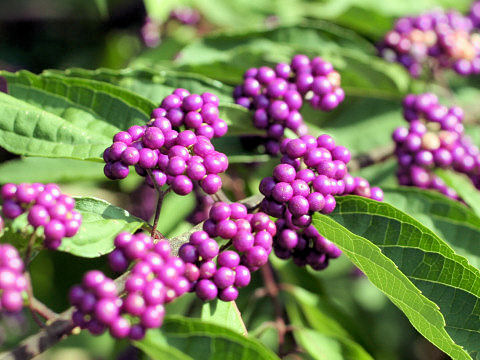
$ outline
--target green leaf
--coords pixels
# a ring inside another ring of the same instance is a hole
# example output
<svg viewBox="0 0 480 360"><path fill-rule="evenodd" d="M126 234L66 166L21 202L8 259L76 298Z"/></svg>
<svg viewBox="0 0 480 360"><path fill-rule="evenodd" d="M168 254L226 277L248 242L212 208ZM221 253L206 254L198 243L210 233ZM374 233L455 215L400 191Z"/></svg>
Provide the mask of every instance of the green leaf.
<svg viewBox="0 0 480 360"><path fill-rule="evenodd" d="M158 360L167 358L180 359L211 360L234 359L279 359L274 353L255 339L243 336L227 328L215 324L207 323L200 319L179 317L180 316L167 316L161 329L148 331L144 340L134 343L152 359Z"/></svg>
<svg viewBox="0 0 480 360"><path fill-rule="evenodd" d="M414 219L390 205L355 196L337 197L337 206L331 217L318 214L314 215L314 223L319 232L337 244L345 253L369 278L382 291L402 310L416 329L431 342L455 359L471 359L480 349L480 309L476 305L479 300L480 291L479 270L470 265L466 259L458 255L443 241L430 230Z"/></svg>
<svg viewBox="0 0 480 360"><path fill-rule="evenodd" d="M183 0L174 0L176 1L168 0L144 0L143 2L148 15L150 17L161 23L167 20L171 10L183 3L187 2Z"/></svg>
<svg viewBox="0 0 480 360"><path fill-rule="evenodd" d="M311 329L300 328L293 331L294 337L305 349L312 358L318 360L341 360L374 359L367 354L366 355L355 353L349 353L349 349L342 349L342 344L338 341L319 332Z"/></svg>
<svg viewBox="0 0 480 360"><path fill-rule="evenodd" d="M50 182L62 183L86 180L104 180L103 168L103 164L94 162L90 162L71 159L28 157L26 158L11 160L0 164L0 183L4 183L11 182L15 183L30 182L41 182L45 183Z"/></svg>
<svg viewBox="0 0 480 360"><path fill-rule="evenodd" d="M372 360L373 358L357 343L352 338L344 328L334 319L319 309L320 302L317 296L299 287L292 286L287 289L289 296L286 301L286 307L289 318L294 326L300 328L294 330L294 337L308 352L315 359L333 359ZM305 325L301 318L306 318Z"/></svg>
<svg viewBox="0 0 480 360"><path fill-rule="evenodd" d="M220 82L198 74L167 70L133 69L129 69L115 70L103 68L93 70L89 70L78 68L72 68L63 71L59 70L46 70L43 74L54 74L106 82L125 88L142 96L157 104L161 102L163 98L170 94L177 88L184 88L193 93L211 92L217 95L221 102L233 102L232 96L233 88Z"/></svg>
<svg viewBox="0 0 480 360"><path fill-rule="evenodd" d="M388 63L374 55L374 49L368 42L347 30L325 22L293 26L282 26L274 29L237 32L226 32L205 37L188 45L182 49L175 63L180 69L205 75L227 83L236 84L241 82L243 72L249 67L269 65L279 62L289 62L293 54L302 53L312 56L321 56L330 61L342 76L342 86L347 94L365 97L400 99L408 90L412 80L405 70L397 64ZM141 56L131 65L137 67L159 67L150 51L145 58ZM166 65L163 61L160 66Z"/></svg>
<svg viewBox="0 0 480 360"><path fill-rule="evenodd" d="M232 92L232 87L225 85L218 81L196 74L191 74L182 72L170 71L136 70L128 69L117 71L118 70L99 69L94 71L79 69L71 69L64 72L53 70L48 70L44 74L63 74L66 76L73 76L107 82L120 86L149 99L152 103L159 104L166 96L170 94L177 88L185 88L193 93L211 92L219 96L220 101L219 110L219 116L226 121L229 127L228 135L262 134L262 132L253 127L252 114L246 109L233 103Z"/></svg>
<svg viewBox="0 0 480 360"><path fill-rule="evenodd" d="M425 226L432 230L455 249L460 254L464 256L476 267L480 267L480 248L479 244L480 234L480 218L472 211L463 204L457 201L451 199L435 191L429 190L424 190L413 187L402 187L398 188L384 188L384 201L389 203L413 217Z"/></svg>
<svg viewBox="0 0 480 360"><path fill-rule="evenodd" d="M196 202L194 194L192 193L186 196L178 196L173 193L167 195L162 203L162 207L158 225L158 229L166 236L171 236L178 229L176 229L195 208Z"/></svg>
<svg viewBox="0 0 480 360"><path fill-rule="evenodd" d="M0 146L13 153L22 155L84 159L99 159L104 149L111 143L111 139L96 133L89 133L84 128L78 127L62 118L21 101L4 93L0 93L0 103L2 110L0 117Z"/></svg>
<svg viewBox="0 0 480 360"><path fill-rule="evenodd" d="M446 170L438 169L434 172L441 178L442 178L449 187L453 188L466 204L470 206L477 215L480 216L480 194L479 190L475 188L471 181L465 175L456 173Z"/></svg>
<svg viewBox="0 0 480 360"><path fill-rule="evenodd" d="M66 238L63 240L59 250L78 256L91 258L100 256L108 253L112 251L114 247L113 242L117 234L124 231L129 232L134 232L145 224L142 220L131 215L125 210L110 204L106 201L94 198L83 197L75 198L76 202L75 209L83 215L82 224L78 233L73 238Z"/></svg>
<svg viewBox="0 0 480 360"><path fill-rule="evenodd" d="M226 302L216 299L216 300L204 303L201 309L201 319L207 322L212 323L226 327L234 331L243 335L247 335L247 331L243 321L241 315L235 302Z"/></svg>
<svg viewBox="0 0 480 360"><path fill-rule="evenodd" d="M98 81L76 78L71 78L48 73L39 75L35 75L27 71L21 71L14 73L2 71L0 75L6 78L9 94L15 97L63 118L68 121L93 133L98 133L110 137L114 135L120 129L125 129L133 125L143 124L150 120L149 116L155 105L149 100L122 88Z"/></svg>
<svg viewBox="0 0 480 360"><path fill-rule="evenodd" d="M155 106L152 102L127 90L103 82L74 78L69 78L51 74L37 75L24 71L13 73L2 71L0 75L7 79L9 95L1 94L0 101L5 109L0 117L0 145L12 152L23 155L99 160L103 151L111 142L112 135L135 124L145 124L149 119L149 114Z"/></svg>
<svg viewBox="0 0 480 360"><path fill-rule="evenodd" d="M309 122L309 125L316 134L327 133L333 137L338 144L347 145L350 150L354 153L364 153L376 148L383 147L391 144L391 139L389 135L393 132L395 128L401 125L404 121L401 114L399 101L376 99L367 99L350 97L335 111L330 114L324 115L319 114L316 118L316 123ZM313 127L320 122L321 129Z"/></svg>

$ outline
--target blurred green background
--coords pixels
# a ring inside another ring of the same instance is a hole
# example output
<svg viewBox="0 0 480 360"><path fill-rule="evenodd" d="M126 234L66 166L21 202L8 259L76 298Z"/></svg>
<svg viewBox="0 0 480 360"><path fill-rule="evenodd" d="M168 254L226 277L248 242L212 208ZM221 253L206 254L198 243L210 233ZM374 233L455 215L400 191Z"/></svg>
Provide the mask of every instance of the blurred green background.
<svg viewBox="0 0 480 360"><path fill-rule="evenodd" d="M438 8L453 8L466 13L471 3L465 0L413 0L391 1L369 0L196 0L186 1L154 0L20 0L0 0L0 68L11 71L25 69L38 73L46 69L67 69L72 67L121 69L131 67L160 71L164 69L193 72L222 81L228 85L222 87L225 100L247 67L284 61L297 52L325 56L341 73L348 99L334 113L318 115L306 109L306 117L313 129L327 132L358 154L389 144L391 130L401 123L400 100L408 91L429 89L428 79L412 81L401 66L387 63L375 56L374 45L392 25L395 18ZM443 354L418 335L405 318L367 279L356 273L347 259L343 257L321 273L309 272L280 261L274 262L280 282L302 286L308 294L284 300L339 319L360 344L376 359L447 359ZM67 308L66 295L69 287L80 280L85 269L97 268L107 271L104 258L88 260L57 252L43 252L32 262L36 296L58 312ZM132 211L130 193L139 185L138 179L114 183L105 181L97 163L86 166L83 177L67 175L76 164L64 164L64 174L53 180L60 182L64 190L73 194L96 196ZM42 359L126 359L145 358L141 353L123 342L114 342L107 334L97 338L84 333L69 339L42 355ZM3 317L0 322L2 350L7 349L37 329L26 314L15 318ZM248 291L244 290L238 303L249 329L254 330L273 317L268 299L259 298L252 304ZM190 226L182 219L194 208L194 197L168 199L165 210L182 207L182 212L161 221L161 229L168 235L181 233ZM467 109L476 109L477 79L459 79L453 76L446 79L457 94L456 101ZM391 185L395 183L393 161L361 171L375 185ZM268 174L273 163L267 163L253 174L240 164L232 168L247 185L247 192L254 193L262 174ZM0 151L0 182L7 182L13 172L18 175L18 159L5 151ZM201 19L192 26L169 19L170 11L180 7L189 7L198 11ZM258 332L258 337L274 350L278 347L273 329ZM480 139L476 125L466 128L475 139ZM158 44L154 47L145 45L145 37L157 39ZM115 82L128 85L129 78L116 75ZM316 301L303 303L298 299L307 299L311 295ZM147 15L151 20L150 27L144 27ZM440 95L448 95L439 87ZM132 89L142 84L130 84ZM323 321L322 315L315 320Z"/></svg>

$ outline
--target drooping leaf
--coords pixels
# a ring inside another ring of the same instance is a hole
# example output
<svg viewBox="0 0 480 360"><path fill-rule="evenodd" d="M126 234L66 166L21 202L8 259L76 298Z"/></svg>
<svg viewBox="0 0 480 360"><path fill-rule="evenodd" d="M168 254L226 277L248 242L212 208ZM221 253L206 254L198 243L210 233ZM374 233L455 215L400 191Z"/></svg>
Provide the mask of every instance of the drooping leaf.
<svg viewBox="0 0 480 360"><path fill-rule="evenodd" d="M145 224L142 220L131 215L125 210L110 204L106 201L94 198L81 197L76 199L76 203L75 209L83 215L82 224L78 233L73 237L64 239L59 249L77 256L86 257L97 257L108 253L112 251L114 247L113 242L117 234L124 231L129 232L134 232Z"/></svg>
<svg viewBox="0 0 480 360"><path fill-rule="evenodd" d="M454 189L466 204L468 204L477 215L480 216L480 195L479 191L475 188L471 181L464 175L455 173L452 171L439 169L435 170L436 174L442 178L448 186Z"/></svg>
<svg viewBox="0 0 480 360"><path fill-rule="evenodd" d="M214 323L228 328L234 331L243 335L247 335L247 331L244 324L240 313L235 302L226 302L219 300L215 300L203 304L201 311L201 319L206 322Z"/></svg>
<svg viewBox="0 0 480 360"><path fill-rule="evenodd" d="M480 219L476 214L463 204L449 198L435 191L424 190L413 187L400 187L398 188L384 188L384 201L389 203L413 217L425 226L432 230L455 249L460 254L466 257L473 266L480 267Z"/></svg>
<svg viewBox="0 0 480 360"><path fill-rule="evenodd" d="M307 291L295 286L291 286L288 290L289 295L286 300L286 308L289 318L294 326L299 328L294 329L293 334L295 338L308 352L315 359L324 360L331 359L358 359L369 360L374 359L359 344L355 342L345 329L334 319L327 314L323 313L318 307L318 302L315 296Z"/></svg>
<svg viewBox="0 0 480 360"><path fill-rule="evenodd" d="M479 350L480 311L476 305L480 294L479 270L470 265L466 259L458 255L443 241L430 230L408 215L388 204L353 196L337 197L337 207L331 217L315 214L314 224L321 233L339 246L344 252L369 278L382 291L402 310L416 329L431 342L455 359L471 359Z"/></svg>
<svg viewBox="0 0 480 360"><path fill-rule="evenodd" d="M154 360L158 360L167 358L180 359L210 360L231 359L257 359L268 360L279 359L274 353L255 339L241 335L226 327L204 322L200 319L175 316L167 316L162 327L158 330L150 330L147 334L144 340L134 343L138 347Z"/></svg>

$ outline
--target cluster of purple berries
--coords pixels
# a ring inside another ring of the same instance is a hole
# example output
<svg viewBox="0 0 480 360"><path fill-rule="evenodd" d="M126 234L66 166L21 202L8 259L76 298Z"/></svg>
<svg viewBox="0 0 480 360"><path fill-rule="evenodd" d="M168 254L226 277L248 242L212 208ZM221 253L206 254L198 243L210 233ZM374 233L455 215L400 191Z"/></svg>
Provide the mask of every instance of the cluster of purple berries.
<svg viewBox="0 0 480 360"><path fill-rule="evenodd" d="M326 240L311 226L312 216L315 212L330 213L335 209L336 203L334 195L354 194L380 201L383 201L383 191L377 187L370 187L368 181L360 177L354 178L348 173L347 165L351 157L349 150L342 146L337 146L332 138L325 134L316 138L310 135L305 135L296 139L284 139L279 147L282 154L281 163L274 168L272 177L265 177L260 184L260 191L265 197L261 204L262 211L278 219L277 224L278 231L273 240L276 254L283 258L290 257L308 259L308 263L315 269L322 269L326 260L322 255L326 254L331 257L338 257L339 251L335 246Z"/></svg>
<svg viewBox="0 0 480 360"><path fill-rule="evenodd" d="M302 228L293 225L291 221L281 218L276 221L278 234L274 239L274 253L278 258L286 260L292 258L294 263L298 266L304 266L308 265L313 269L317 271L325 269L328 265L330 259L338 258L343 253L336 245L320 235L316 228L312 225Z"/></svg>
<svg viewBox="0 0 480 360"><path fill-rule="evenodd" d="M204 222L203 231L197 231L191 235L189 241L180 248L179 255L186 264L185 276L192 284L192 291L196 292L197 296L204 301L208 301L217 297L223 301L234 301L238 296L238 289L247 286L251 279L251 272L256 271L268 261L268 257L272 249L273 236L277 233L275 223L264 213L260 212L253 214L248 214L247 209L243 204L237 203L228 204L223 202L217 202L211 208L208 220ZM232 245L234 250L220 250L216 237L226 240Z"/></svg>
<svg viewBox="0 0 480 360"><path fill-rule="evenodd" d="M443 180L434 174L434 168L447 168L468 175L477 188L480 188L480 178L478 174L480 167L480 151L464 133L464 127L462 123L464 115L463 110L457 106L447 107L440 104L437 97L431 93L416 95L410 94L403 99L404 117L409 123L409 127L400 127L395 130L392 136L396 146L395 154L398 160L399 168L397 173L400 184L432 189L436 190L453 199L458 199L457 193L446 185Z"/></svg>
<svg viewBox="0 0 480 360"><path fill-rule="evenodd" d="M165 313L164 304L168 303L190 290L191 284L184 275L186 267L181 259L172 255L169 243L163 240L155 243L151 237L142 233L134 235L127 233L120 233L115 240L116 249L109 255L109 263L114 271L125 271L129 265L133 263L131 271L125 283L125 292L123 296L119 296L114 282L104 276L101 272L95 271L86 274L82 284L72 288L70 294L70 301L77 309L72 318L76 325L87 329L94 334L100 334L108 328L112 336L116 338L129 338L136 341L144 337L146 330L161 327Z"/></svg>
<svg viewBox="0 0 480 360"><path fill-rule="evenodd" d="M74 210L75 204L75 200L71 197L62 193L56 184L24 183L18 184L6 183L1 190L1 197L3 201L3 206L2 211L6 218L10 219L14 219L26 211L28 211L28 221L35 229L43 227L43 230L45 239L44 243L45 247L54 250L60 246L63 238L75 236L79 230L82 221L82 217L80 213Z"/></svg>
<svg viewBox="0 0 480 360"><path fill-rule="evenodd" d="M9 244L0 244L0 309L9 312L17 312L21 310L23 305L23 294L27 288L27 280L23 274L24 268L24 263L15 247Z"/></svg>
<svg viewBox="0 0 480 360"><path fill-rule="evenodd" d="M226 155L215 150L210 140L214 137L220 137L226 134L228 128L226 122L219 118L218 103L218 97L210 93L205 93L201 95L191 94L185 89L176 89L173 94L167 96L162 102L161 107L154 110L152 114L153 120L145 126L134 125L126 131L121 131L114 136L112 145L106 149L103 155L106 164L104 168L105 175L111 179L123 179L129 175L129 166L134 166L137 173L145 177L148 184L153 187L153 179L147 174L150 170L158 188L166 184L171 187L174 192L180 195L187 195L193 190L194 182L198 182L199 186L208 194L214 194L222 187L222 181L218 174L224 172L228 167L228 159Z"/></svg>
<svg viewBox="0 0 480 360"><path fill-rule="evenodd" d="M299 111L303 104L303 99L309 99L310 104L315 108L325 111L334 110L344 99L345 95L343 90L340 86L341 80L339 73L334 70L332 64L319 57L311 59L305 55L298 54L293 57L290 64L280 63L273 69L269 67L251 68L245 72L243 84L236 87L233 94L236 103L254 111L253 121L256 128L266 130L267 140L265 144L267 153L274 155L279 153L279 142L283 139L285 129L290 129L298 135L305 135L308 130Z"/></svg>
<svg viewBox="0 0 480 360"><path fill-rule="evenodd" d="M476 15L464 16L455 11L435 11L413 17L405 17L397 20L393 29L385 35L384 39L378 46L380 56L390 61L402 64L414 78L420 76L425 65L434 68L451 68L461 75L479 74L480 70L480 35L476 33L472 21Z"/></svg>

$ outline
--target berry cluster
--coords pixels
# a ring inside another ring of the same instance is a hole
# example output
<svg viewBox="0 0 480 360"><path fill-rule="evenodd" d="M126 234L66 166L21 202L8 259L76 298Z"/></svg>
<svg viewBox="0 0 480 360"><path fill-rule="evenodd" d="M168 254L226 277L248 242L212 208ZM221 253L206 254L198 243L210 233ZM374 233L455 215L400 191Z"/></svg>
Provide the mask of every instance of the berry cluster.
<svg viewBox="0 0 480 360"><path fill-rule="evenodd" d="M71 197L62 193L56 184L22 183L17 185L10 183L6 183L1 190L1 197L3 201L3 206L2 211L6 218L10 219L14 219L26 211L28 211L28 221L35 229L43 227L45 239L44 246L50 249L57 249L61 244L63 238L76 235L80 227L82 220L81 214L74 210L75 204L75 200Z"/></svg>
<svg viewBox="0 0 480 360"><path fill-rule="evenodd" d="M10 312L17 312L21 310L23 305L23 298L22 293L26 291L27 287L27 280L23 274L24 268L24 264L16 248L9 244L0 244L0 310L4 310Z"/></svg>
<svg viewBox="0 0 480 360"><path fill-rule="evenodd" d="M131 331L130 326L127 320L119 317L121 304L121 300L118 296L116 286L112 279L108 278L101 272L97 270L93 270L86 273L83 278L81 285L77 285L72 288L69 293L69 301L76 309L72 316L73 323L83 329L87 329L93 334L100 335L109 327L112 336L119 338L128 336Z"/></svg>
<svg viewBox="0 0 480 360"><path fill-rule="evenodd" d="M316 138L310 135L305 135L296 139L284 139L279 147L282 154L281 163L274 168L272 177L265 177L260 184L260 191L265 197L261 204L261 209L268 214L279 219L277 223L278 232L274 239L276 253L282 258L286 258L291 255L304 258L313 250L309 263L314 268L323 268L319 261L321 255L331 253L331 257L335 257L339 250L335 249L323 252L325 240L310 226L313 213L320 212L327 214L331 213L337 204L333 195L354 194L380 201L384 199L382 189L375 187L370 187L369 182L362 178L354 178L348 173L346 164L350 161L351 156L349 150L342 146L337 146L332 138L325 134ZM307 240L311 239L323 244L315 246L310 241L299 241L300 238ZM328 243L329 248L335 245Z"/></svg>
<svg viewBox="0 0 480 360"><path fill-rule="evenodd" d="M179 7L171 11L167 20L163 25L157 20L147 16L143 25L140 31L140 34L144 44L148 47L155 47L159 45L161 41L161 31L166 29L166 25L171 21L175 21L183 25L196 27L200 21L201 17L198 11L189 7Z"/></svg>
<svg viewBox="0 0 480 360"><path fill-rule="evenodd" d="M179 255L186 264L185 276L192 284L192 289L201 300L208 301L217 297L224 301L234 301L238 295L238 289L249 284L251 277L251 272L257 270L268 261L268 256L272 249L272 238L276 233L276 227L273 221L265 214L261 212L253 214L248 214L247 209L243 204L235 203L228 204L223 202L217 202L211 208L208 220L204 222L203 231L196 231L190 237L189 242L180 248ZM234 250L220 250L216 237L226 240L233 246ZM212 261L216 258L217 262Z"/></svg>
<svg viewBox="0 0 480 360"><path fill-rule="evenodd" d="M277 220L276 223L278 234L274 240L274 251L276 256L285 260L291 258L297 266L304 266L308 265L313 269L318 271L325 269L328 265L330 259L338 258L341 254L341 250L328 240L319 234L319 233L312 224L303 229L294 225L290 222L282 218Z"/></svg>
<svg viewBox="0 0 480 360"><path fill-rule="evenodd" d="M412 77L418 77L422 72L422 67L426 65L436 68L451 68L461 75L479 74L480 70L480 35L475 33L471 18L462 15L455 11L434 11L414 17L406 17L398 19L393 29L385 35L384 39L378 46L380 55L390 61L398 62L408 69Z"/></svg>
<svg viewBox="0 0 480 360"><path fill-rule="evenodd" d="M153 239L149 236L142 233L134 235L127 233L120 233L115 239L116 248L109 256L109 263L114 271L125 271L130 263L134 263L132 269L125 282L125 293L123 297L119 297L114 283L98 271L87 273L81 286L75 286L70 293L70 301L77 309L73 316L73 320L76 325L87 329L94 334L98 334L109 328L112 336L118 338L128 337L133 340L140 340L148 329L161 327L165 313L164 304L168 303L190 290L191 285L184 275L186 267L183 261L179 258L171 255L171 248L167 241L160 241L154 244Z"/></svg>
<svg viewBox="0 0 480 360"><path fill-rule="evenodd" d="M473 26L478 29L479 27L480 29L480 1L474 1L471 6L470 9L468 16L472 22Z"/></svg>
<svg viewBox="0 0 480 360"><path fill-rule="evenodd" d="M341 79L339 73L335 71L331 64L319 57L310 59L305 55L298 54L293 57L290 64L280 63L273 69L268 67L252 68L245 72L243 84L236 87L233 95L236 103L254 111L253 120L256 128L266 130L267 137L266 146L266 152L275 155L279 152L279 144L284 135L285 128L290 129L298 135L305 135L308 129L299 111L303 104L303 100L308 98L311 105L315 108L325 111L329 111L337 107L344 99L345 94L340 85Z"/></svg>
<svg viewBox="0 0 480 360"><path fill-rule="evenodd" d="M129 175L129 166L134 166L137 173L145 177L148 184L153 187L154 183L151 177L147 175L150 170L158 188L168 184L176 194L187 195L193 190L194 182L198 182L199 186L208 194L214 194L221 188L222 182L218 174L224 172L228 167L228 159L226 155L216 151L210 140L214 137L220 137L226 134L228 128L226 122L219 118L218 103L218 98L211 93L191 94L186 89L176 89L172 94L167 96L161 103L161 107L154 110L152 114L153 119L145 126L134 125L126 131L121 131L114 136L112 145L106 149L103 155L106 164L104 168L105 175L111 179L123 179Z"/></svg>
<svg viewBox="0 0 480 360"><path fill-rule="evenodd" d="M437 176L433 172L434 168L447 168L468 175L476 187L480 188L480 178L477 173L480 168L480 151L464 133L464 128L462 123L464 114L462 109L456 106L448 108L440 104L437 97L431 93L416 95L410 94L403 99L404 117L409 123L409 128L400 127L395 130L392 136L396 144L395 153L399 162L398 176L399 184L434 189L454 199L458 199L456 192L450 188Z"/></svg>

